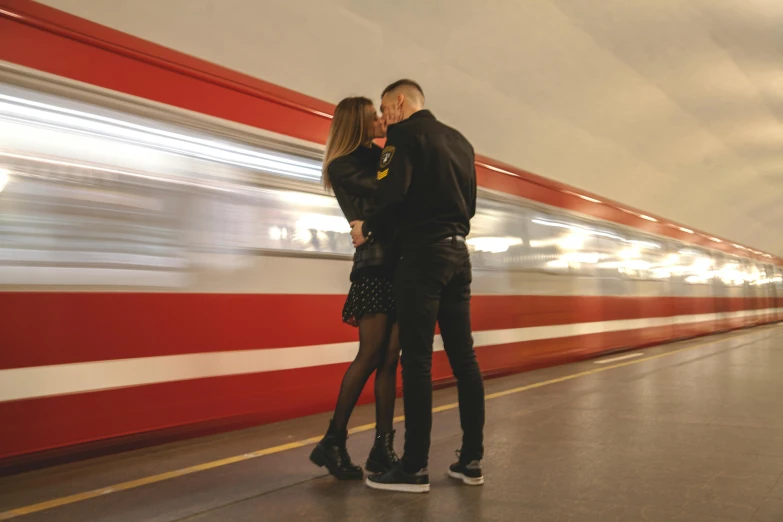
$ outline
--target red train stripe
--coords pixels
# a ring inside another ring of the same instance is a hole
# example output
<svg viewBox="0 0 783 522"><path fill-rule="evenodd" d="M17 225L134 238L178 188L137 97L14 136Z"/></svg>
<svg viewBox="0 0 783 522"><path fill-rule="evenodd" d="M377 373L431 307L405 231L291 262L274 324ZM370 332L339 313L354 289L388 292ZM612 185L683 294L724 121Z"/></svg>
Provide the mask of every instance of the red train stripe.
<svg viewBox="0 0 783 522"><path fill-rule="evenodd" d="M203 294L171 293L66 293L0 292L0 312L4 325L0 330L0 369L153 356L317 345L354 341L358 338L356 330L341 323L340 316L345 296L336 295ZM758 309L773 306L768 299L581 296L537 296L475 296L473 302L473 328L478 331L671 316Z"/></svg>
<svg viewBox="0 0 783 522"><path fill-rule="evenodd" d="M347 365L339 364L277 372L199 379L44 398L0 403L0 418L4 418L4 429L0 431L0 459L31 452L178 426L214 423L229 426L229 419L252 418L253 423L272 422L328 410L333 407L341 377ZM482 369L487 374L500 374L580 360L609 351L632 347L657 344L673 338L682 338L745 325L743 321L711 322L578 336L479 348L477 352ZM451 380L451 373L444 352L436 352L434 356L433 377L436 382ZM372 382L366 387L361 402L372 401Z"/></svg>

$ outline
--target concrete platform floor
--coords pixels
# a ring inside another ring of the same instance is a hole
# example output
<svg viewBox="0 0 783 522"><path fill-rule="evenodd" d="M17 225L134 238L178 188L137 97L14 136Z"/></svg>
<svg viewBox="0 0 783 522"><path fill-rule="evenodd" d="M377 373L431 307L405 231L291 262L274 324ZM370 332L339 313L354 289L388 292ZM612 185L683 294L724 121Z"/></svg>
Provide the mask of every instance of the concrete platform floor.
<svg viewBox="0 0 783 522"><path fill-rule="evenodd" d="M0 479L0 520L47 521L154 521L230 522L256 521L423 521L660 522L783 521L783 326L778 325L724 334L488 381L485 486L467 487L446 477L445 471L461 441L454 388L436 392L431 467L432 492L422 496L371 491L360 482L337 482L309 462L306 456L328 422L327 414L115 455ZM348 441L354 461L363 463L372 441L373 407L358 407L351 425L361 427Z"/></svg>

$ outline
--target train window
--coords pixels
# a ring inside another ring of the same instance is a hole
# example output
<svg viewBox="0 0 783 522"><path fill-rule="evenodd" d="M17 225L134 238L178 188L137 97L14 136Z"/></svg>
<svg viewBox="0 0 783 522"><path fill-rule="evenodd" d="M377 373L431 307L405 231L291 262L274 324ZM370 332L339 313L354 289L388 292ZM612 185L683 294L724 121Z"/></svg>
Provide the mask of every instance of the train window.
<svg viewBox="0 0 783 522"><path fill-rule="evenodd" d="M624 277L631 279L664 281L671 276L671 261L666 242L660 239L619 230L614 235L602 238L609 246L602 260L599 264L599 268L606 270L615 270Z"/></svg>
<svg viewBox="0 0 783 522"><path fill-rule="evenodd" d="M673 254L675 262L672 268L672 273L682 277L683 282L690 285L709 284L713 283L715 272L715 262L710 252L700 248L680 245Z"/></svg>
<svg viewBox="0 0 783 522"><path fill-rule="evenodd" d="M764 287L768 284L768 266L762 263L758 263L751 260L746 260L747 266L747 276L746 280L751 286Z"/></svg>
<svg viewBox="0 0 783 522"><path fill-rule="evenodd" d="M783 296L781 292L783 289L783 276L780 269L773 265L765 265L764 277L760 283L766 288L769 297Z"/></svg>
<svg viewBox="0 0 783 522"><path fill-rule="evenodd" d="M725 254L721 254L719 258L715 273L717 280L723 285L729 287L737 287L744 286L746 281L749 277L748 268L743 260L739 258Z"/></svg>
<svg viewBox="0 0 783 522"><path fill-rule="evenodd" d="M586 275L595 273L596 266L601 259L601 236L611 233L595 224L562 215L532 210L529 228L530 239L526 267L556 273L573 273Z"/></svg>
<svg viewBox="0 0 783 522"><path fill-rule="evenodd" d="M783 284L783 276L780 268L774 265L768 265L767 272L767 282L770 288L774 288L778 287Z"/></svg>
<svg viewBox="0 0 783 522"><path fill-rule="evenodd" d="M783 269L777 267L774 272L774 275L772 279L772 282L775 286L777 293L777 298L783 298Z"/></svg>
<svg viewBox="0 0 783 522"><path fill-rule="evenodd" d="M193 236L192 245L199 249L279 251L350 255L354 252L350 236L350 228L334 198L323 195L267 188L247 187L242 192L228 196L221 194L204 194L192 202L192 217L187 223L188 231Z"/></svg>
<svg viewBox="0 0 783 522"><path fill-rule="evenodd" d="M583 222L564 217L535 213L531 221L530 242L531 252L537 251L543 262L539 268L610 278L625 277L636 279L664 279L668 277L666 244L661 240L632 233L603 224Z"/></svg>
<svg viewBox="0 0 783 522"><path fill-rule="evenodd" d="M182 285L187 262L183 253L183 237L179 234L177 212L181 210L178 195L162 186L141 187L108 180L77 183L55 179L60 172L55 170L41 171L12 169L6 187L0 194L0 275L0 284L39 284L160 286L165 287Z"/></svg>
<svg viewBox="0 0 783 522"><path fill-rule="evenodd" d="M526 268L529 261L526 256L525 239L527 235L526 226L528 217L527 209L518 205L500 202L484 198L478 198L476 215L471 222L471 232L468 242L472 257L474 267L491 269L496 268L510 269L517 268Z"/></svg>

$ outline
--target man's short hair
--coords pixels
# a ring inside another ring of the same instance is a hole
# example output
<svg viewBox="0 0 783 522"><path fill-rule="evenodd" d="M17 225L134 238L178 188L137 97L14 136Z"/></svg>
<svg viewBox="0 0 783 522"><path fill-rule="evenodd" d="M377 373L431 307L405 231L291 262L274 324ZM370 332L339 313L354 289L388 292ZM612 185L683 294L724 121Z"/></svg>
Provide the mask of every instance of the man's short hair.
<svg viewBox="0 0 783 522"><path fill-rule="evenodd" d="M421 96L423 102L424 98L424 94L422 89L420 85L416 82L412 80L406 79L401 79L387 86L382 92L381 97L382 98L387 94L396 90L401 87L409 87L415 89Z"/></svg>

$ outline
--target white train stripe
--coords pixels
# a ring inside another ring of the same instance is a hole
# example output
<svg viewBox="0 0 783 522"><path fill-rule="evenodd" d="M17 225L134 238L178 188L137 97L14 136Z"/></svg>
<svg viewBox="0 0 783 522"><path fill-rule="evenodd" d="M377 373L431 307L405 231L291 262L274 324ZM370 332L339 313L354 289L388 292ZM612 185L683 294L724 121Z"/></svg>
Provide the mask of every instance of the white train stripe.
<svg viewBox="0 0 783 522"><path fill-rule="evenodd" d="M185 354L87 362L0 370L0 402L40 397L96 391L109 389L212 377L288 370L350 362L358 349L358 342L342 343L283 348ZM653 327L699 323L727 319L735 319L775 313L783 314L783 308L743 311L728 313L700 314L666 317L607 321L474 332L475 346L480 347L608 332L629 331ZM434 350L443 351L442 338L436 336Z"/></svg>
<svg viewBox="0 0 783 522"><path fill-rule="evenodd" d="M697 314L676 316L592 322L498 330L482 331L474 332L474 337L477 346L491 346L518 342L533 341L610 332L624 331L663 326L691 324L726 319L735 319L749 317L767 313L774 313L775 308L767 310L750 310L726 313Z"/></svg>

